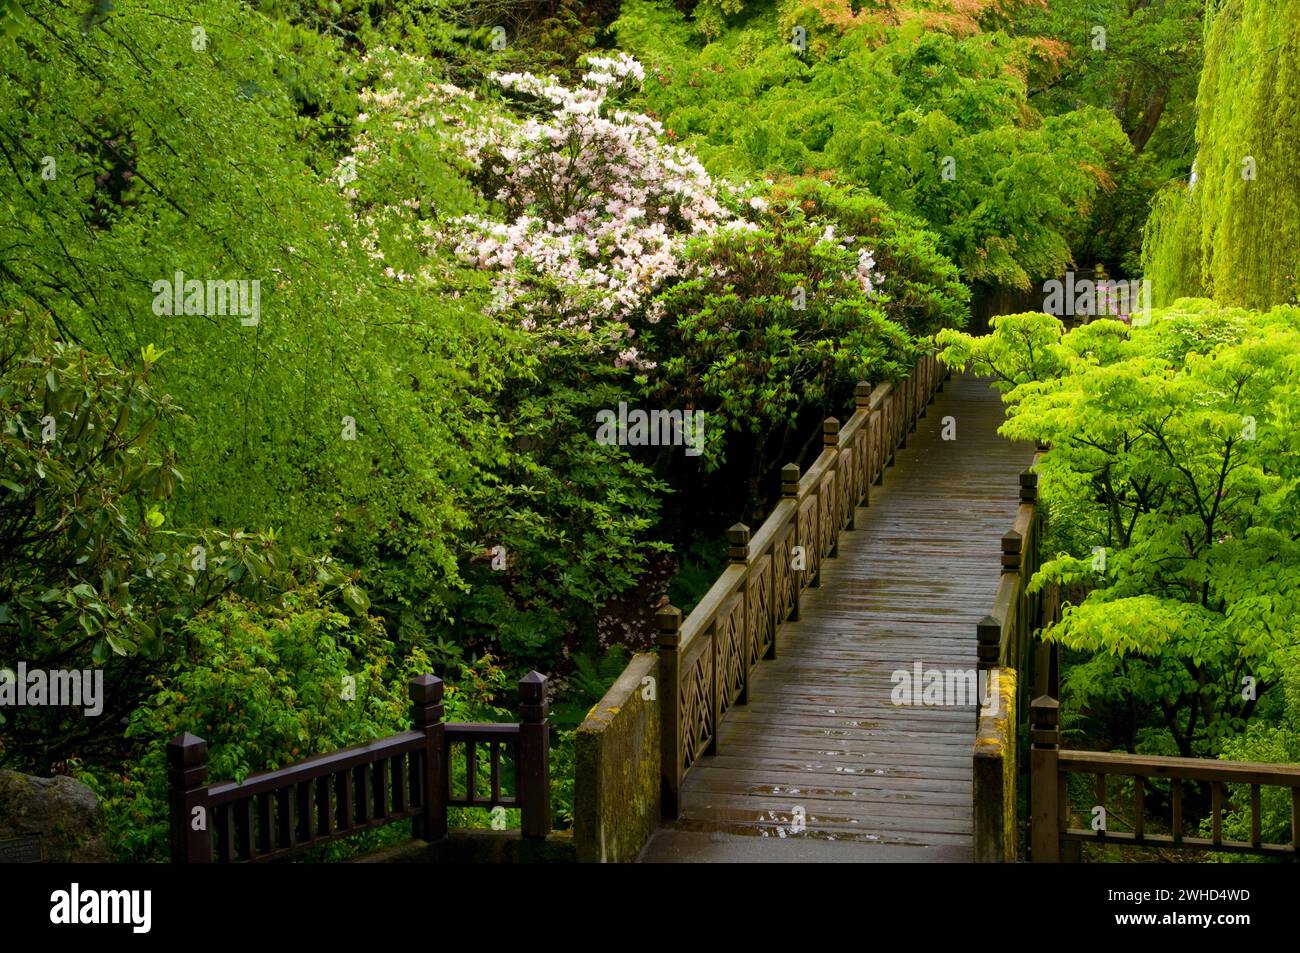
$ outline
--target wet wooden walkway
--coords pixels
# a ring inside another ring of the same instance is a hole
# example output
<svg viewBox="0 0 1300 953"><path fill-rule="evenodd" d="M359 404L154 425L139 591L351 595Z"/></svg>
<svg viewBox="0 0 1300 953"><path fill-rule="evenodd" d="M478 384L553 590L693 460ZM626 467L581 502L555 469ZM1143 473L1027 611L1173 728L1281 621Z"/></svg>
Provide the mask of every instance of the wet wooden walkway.
<svg viewBox="0 0 1300 953"><path fill-rule="evenodd" d="M857 529L841 533L838 557L824 562L822 585L804 592L799 621L789 621L778 630L777 657L756 669L749 704L734 707L720 728L717 755L705 756L683 783L681 816L658 830L641 854L641 861L959 861L972 859L971 765L975 723L974 707L898 707L891 702L895 670L973 670L976 665L975 625L990 609L999 577L1000 538L1017 515L1018 477L1032 459L1032 448L1011 443L995 435L1003 413L998 395L981 380L955 376L938 396L879 487L872 487L871 507L857 511ZM953 418L956 440L943 440L944 418Z"/></svg>

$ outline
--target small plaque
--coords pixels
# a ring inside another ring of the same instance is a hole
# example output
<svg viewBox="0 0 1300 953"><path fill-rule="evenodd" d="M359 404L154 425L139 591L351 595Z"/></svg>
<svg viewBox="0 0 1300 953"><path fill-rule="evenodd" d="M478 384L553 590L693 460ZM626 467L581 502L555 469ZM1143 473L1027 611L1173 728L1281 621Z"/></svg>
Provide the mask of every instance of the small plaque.
<svg viewBox="0 0 1300 953"><path fill-rule="evenodd" d="M39 836L29 836L21 838L0 841L0 863L42 863L41 839Z"/></svg>

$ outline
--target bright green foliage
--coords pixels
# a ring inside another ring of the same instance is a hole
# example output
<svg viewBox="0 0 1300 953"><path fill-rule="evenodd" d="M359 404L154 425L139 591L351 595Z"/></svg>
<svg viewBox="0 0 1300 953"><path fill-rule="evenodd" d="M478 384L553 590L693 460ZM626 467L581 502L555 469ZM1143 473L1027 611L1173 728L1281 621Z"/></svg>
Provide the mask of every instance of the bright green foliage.
<svg viewBox="0 0 1300 953"><path fill-rule="evenodd" d="M833 224L839 233L854 236L855 243L870 250L875 263L873 299L891 320L917 336L926 336L944 327L960 327L966 323L970 295L957 267L940 250L937 237L921 219L892 210L886 202L865 190L833 185L819 178L802 177L778 182L772 188L772 201L792 203L810 219ZM795 209L790 206L788 214L795 215Z"/></svg>
<svg viewBox="0 0 1300 953"><path fill-rule="evenodd" d="M1103 108L1115 114L1133 147L1130 155L1120 156L1108 170L1115 183L1094 205L1086 231L1075 244L1075 260L1086 265L1101 260L1132 274L1139 274L1143 227L1154 194L1173 178L1185 180L1195 155L1195 99L1202 58L1204 0L1055 0L1025 7L1014 23L1014 31L1035 44L1029 77L1032 105L1045 114L1067 114L1085 104Z"/></svg>
<svg viewBox="0 0 1300 953"><path fill-rule="evenodd" d="M629 657L621 645L613 645L598 657L584 652L576 657L574 671L569 677L568 700L551 708L551 723L574 729L583 721L590 710L600 700L626 668Z"/></svg>
<svg viewBox="0 0 1300 953"><path fill-rule="evenodd" d="M0 95L0 137L15 183L0 214L0 242L7 246L5 300L33 300L53 313L63 333L120 362L151 344L168 353L163 383L190 414L169 424L166 438L188 465L186 491L175 499L177 521L233 527L278 527L291 542L345 551L369 572L396 558L428 602L456 580L456 532L468 526L464 496L482 461L500 452L485 399L512 363L498 327L483 318L473 299L438 292L452 266L441 262L419 279L401 281L384 267L409 269L418 252L397 229L403 222L370 197L401 182L421 181L423 203L407 216L425 218L465 212L474 198L435 149L394 153L346 193L347 170L338 168L337 136L357 123L357 88L386 82L375 65L347 66L336 43L225 2L195 6L152 0L114 4L83 36L77 16L64 7L39 3L10 40ZM160 314L157 284L180 271L188 278L260 281L260 320L252 326L239 314ZM54 159L54 178L42 178L46 155ZM346 416L354 421L356 440L348 440Z"/></svg>
<svg viewBox="0 0 1300 953"><path fill-rule="evenodd" d="M184 631L189 651L156 677L153 695L131 715L125 736L141 745L144 753L121 776L91 771L88 776L106 798L111 828L122 860L164 860L167 846L166 741L186 730L207 740L210 776L213 781L242 780L251 773L281 767L312 755L379 738L408 728L410 704L405 686L409 678L429 671L429 662L418 653L398 663L377 619L353 619L328 607L308 590L286 596L282 606L258 605L235 598L225 599Z"/></svg>
<svg viewBox="0 0 1300 953"><path fill-rule="evenodd" d="M1154 314L1150 327L1132 328L1115 321L1095 321L1061 337L1057 319L1042 314L1000 319L986 340L949 335L951 361L994 372L1003 383L1010 406L1003 435L1050 445L1038 468L1050 526L1046 561L1034 583L1084 587L1088 595L1044 636L1092 656L1066 679L1072 702L1081 707L1129 698L1156 714L1182 754L1215 750L1224 738L1239 730L1257 702L1242 695L1242 678L1253 676L1260 697L1281 680L1280 654L1300 642L1300 440L1296 417L1300 363L1300 309L1283 308L1264 314L1217 308L1208 301L1190 301Z"/></svg>
<svg viewBox="0 0 1300 953"><path fill-rule="evenodd" d="M1205 59L1197 100L1197 154L1193 186L1166 199L1171 208L1159 208L1143 256L1160 302L1201 292L1188 259L1198 260L1204 291L1223 304L1261 308L1300 299L1300 158L1295 147L1300 135L1300 6L1296 0L1229 0L1219 6L1208 28Z"/></svg>
<svg viewBox="0 0 1300 953"><path fill-rule="evenodd" d="M231 590L265 598L319 580L359 612L365 608L366 594L329 559L312 560L278 543L274 535L170 526L170 498L183 478L174 454L158 446L156 428L182 416L172 400L156 390L152 379L161 354L148 347L138 359L140 370L119 369L106 358L55 340L48 321L11 314L0 319L0 402L5 412L0 434L0 544L7 557L0 566L0 664L24 661L35 667L106 667L107 707L101 717L111 722L126 715L139 699L142 675L186 652L178 633L190 618ZM95 722L72 709L14 708L5 727L7 754L43 763L95 735Z"/></svg>
<svg viewBox="0 0 1300 953"><path fill-rule="evenodd" d="M910 338L863 289L853 275L859 251L822 240L822 229L796 212L774 220L769 229L729 232L702 241L692 250L705 275L723 275L723 281L706 277L680 283L661 296L667 313L677 315L676 323L652 334L661 351L673 355L662 367L663 391L700 408L732 430L751 430L760 444L751 461L755 478L765 464L763 446L796 424L801 408L829 405L859 379L902 376L911 353ZM716 463L720 452L709 446L708 459Z"/></svg>
<svg viewBox="0 0 1300 953"><path fill-rule="evenodd" d="M1267 763L1300 764L1300 655L1292 651L1282 662L1284 672L1282 710L1274 721L1252 720L1242 735L1226 741L1221 755L1224 759ZM1292 801L1289 789L1265 786L1260 789L1260 836L1264 843L1291 843ZM1224 814L1223 838L1249 842L1251 834L1250 792L1246 786L1229 785L1227 789L1227 799L1232 808ZM1223 861L1254 860L1246 855L1222 855L1216 858Z"/></svg>
<svg viewBox="0 0 1300 953"><path fill-rule="evenodd" d="M1027 6L1015 23L1016 32L1041 37L1041 56L1051 69L1044 74L1039 102L1044 111L1069 111L1080 101L1114 110L1138 154L1152 148L1160 162L1179 162L1192 145L1196 88L1201 68L1204 0L1148 0L1139 4L1124 0L1053 0L1044 4ZM1175 171L1185 173L1186 167L1179 165Z"/></svg>
<svg viewBox="0 0 1300 953"><path fill-rule="evenodd" d="M1021 287L1066 268L1083 219L1102 190L1111 186L1108 168L1130 153L1130 144L1112 115L1093 107L1044 118L1029 105L1026 78L1034 43L991 32L959 37L928 29L923 17L884 31L874 23L849 28L823 53L798 55L772 14L758 12L702 49L672 9L634 0L625 4L616 28L619 41L658 73L646 86L646 102L670 129L694 146L711 170L749 175L824 169L867 187L898 211L921 217L941 238L940 250L959 265L968 280Z"/></svg>
<svg viewBox="0 0 1300 953"><path fill-rule="evenodd" d="M490 431L467 414L453 421L473 435L491 434L491 444L476 446L477 470L456 473L463 503L474 519L458 536L463 547L456 577L464 585L440 594L439 605L455 626L455 643L493 647L515 664L551 670L563 639L589 630L603 601L634 584L649 556L667 547L649 537L666 485L623 447L598 445L593 438L596 412L632 398L639 386L633 374L611 368L578 339L557 340L522 332L509 320L497 319L488 331L510 347L496 366L487 358L498 351L478 350L457 332L446 340L446 367L472 396L469 410L489 417ZM452 210L476 207L478 188L495 197L500 185L480 175L443 182L444 196L429 196L427 163L446 163L461 147L458 134L498 122L508 107L495 98L450 94L431 63L390 50L377 50L369 60L370 70L383 80L361 94L365 120L348 156L340 163L355 205L384 238L385 259L397 282L423 297L436 286L453 300L483 304L487 274L449 266L437 276L423 256L456 230L447 219ZM362 562L402 639L416 639L429 620L423 579L412 573L409 555L381 540ZM468 326L483 326L487 319L476 314ZM445 656L456 660L462 654L453 648ZM403 520L425 518L419 511Z"/></svg>
<svg viewBox="0 0 1300 953"><path fill-rule="evenodd" d="M1142 250L1143 275L1149 281L1154 305L1167 306L1179 297L1204 295L1205 289L1202 274L1202 262L1196 237L1200 232L1200 194L1180 181L1168 185L1153 197L1150 215L1144 227Z"/></svg>
<svg viewBox="0 0 1300 953"><path fill-rule="evenodd" d="M610 368L558 348L546 356L536 379L517 382L502 413L521 450L511 450L510 465L499 476L485 477L474 495L481 545L465 572L470 591L449 601L461 640L494 642L515 663L549 666L565 636L592 632L597 612L607 599L633 585L651 555L668 547L650 537L667 484L653 475L650 461L637 460L625 447L600 445L593 439L597 411L634 398L633 382Z"/></svg>

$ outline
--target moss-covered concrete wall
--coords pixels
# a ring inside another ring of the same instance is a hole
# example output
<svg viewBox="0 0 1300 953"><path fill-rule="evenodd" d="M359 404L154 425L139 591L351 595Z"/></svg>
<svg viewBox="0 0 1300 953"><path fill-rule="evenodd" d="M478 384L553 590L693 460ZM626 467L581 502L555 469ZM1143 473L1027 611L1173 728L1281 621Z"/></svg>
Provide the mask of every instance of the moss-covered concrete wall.
<svg viewBox="0 0 1300 953"><path fill-rule="evenodd" d="M1003 668L996 670L998 706L981 708L977 735L973 751L974 861L979 862L1015 862L1017 853L1017 696L1017 671Z"/></svg>
<svg viewBox="0 0 1300 953"><path fill-rule="evenodd" d="M657 656L638 653L604 697L594 706L575 735L575 785L574 840L579 862L632 862L660 822L660 712Z"/></svg>

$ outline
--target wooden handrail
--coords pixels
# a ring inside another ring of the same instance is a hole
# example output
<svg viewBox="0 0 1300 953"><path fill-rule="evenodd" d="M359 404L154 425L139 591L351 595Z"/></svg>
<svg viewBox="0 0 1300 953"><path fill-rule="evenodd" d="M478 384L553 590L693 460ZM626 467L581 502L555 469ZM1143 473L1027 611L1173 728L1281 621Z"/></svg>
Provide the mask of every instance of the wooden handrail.
<svg viewBox="0 0 1300 953"><path fill-rule="evenodd" d="M545 677L533 671L519 682L520 723L443 723L443 682L430 674L410 681L414 728L395 735L308 758L287 767L255 774L239 782L204 783L207 778L207 742L187 733L168 743L170 819L173 861L189 863L267 861L400 820L412 819L417 837L437 841L447 834L446 807L519 806L523 837L544 838L550 831L548 708ZM453 793L450 748L462 744L466 753L466 793L462 798ZM490 770L488 798L477 796L477 745L487 745ZM515 794L507 795L501 787L501 750L509 748L515 767Z"/></svg>
<svg viewBox="0 0 1300 953"><path fill-rule="evenodd" d="M1017 848L1015 779L1020 770L1016 719L1023 719L1030 680L1023 675L1030 666L1034 634L1043 621L1041 596L1029 592L1030 583L1039 566L1039 545L1043 519L1038 505L1036 467L1042 455L1035 453L1030 468L1021 474L1018 507L1011 529L1001 538L998 580L990 613L976 624L977 667L980 679L987 685L994 670L1015 687L1015 698L1007 701L1016 716L1010 724L983 723L983 714L976 709L977 737L972 752L975 781L972 787L976 857L980 861L1014 858ZM1008 808L1000 811L981 810L981 802L993 802ZM981 743L981 736L996 737L996 751ZM987 765L991 759L998 762L996 771Z"/></svg>
<svg viewBox="0 0 1300 953"><path fill-rule="evenodd" d="M1037 862L1056 862L1065 858L1064 843L1101 842L1290 857L1300 856L1300 765L1217 760L1060 749L1058 701L1045 695L1034 701L1031 710L1031 799L1031 859ZM1069 774L1085 774L1094 777L1095 816L1107 817L1107 777L1126 777L1134 779L1131 831L1111 831L1106 823L1084 829L1069 825L1068 778ZM1264 842L1261 831L1261 787L1280 787L1290 791L1292 839L1290 844ZM1211 837L1189 836L1184 831L1182 783L1197 782L1211 786ZM1230 806L1223 787L1228 784L1242 785L1250 789L1250 840L1227 840L1223 835L1223 815ZM1146 822L1146 780L1159 779L1170 781L1170 833L1149 833Z"/></svg>
<svg viewBox="0 0 1300 953"><path fill-rule="evenodd" d="M420 750L424 743L424 732L409 731L375 741L333 752L317 755L285 768L251 775L243 781L218 783L207 788L208 804L214 807L292 786L299 783L318 779L334 773L373 764L382 759Z"/></svg>
<svg viewBox="0 0 1300 953"><path fill-rule="evenodd" d="M1082 773L1109 774L1148 778L1180 778L1185 780L1214 781L1227 783L1260 784L1287 787L1300 787L1300 765L1143 755L1123 753L1062 749L1058 757L1058 764L1062 770Z"/></svg>
<svg viewBox="0 0 1300 953"><path fill-rule="evenodd" d="M938 390L943 374L933 350L919 359L908 379L899 385L858 383L855 393L855 411L845 424L828 417L822 427L823 450L805 474L793 463L782 469L782 497L755 533L739 523L728 532L730 563L686 618L671 605L661 610L657 618L660 674L662 806L665 817L677 817L681 784L701 756L716 752L718 726L733 705L747 703L751 673L761 659L775 658L777 629L786 619L798 619L800 595L809 585L820 585L822 560L836 555L839 531L853 528L856 506L869 504L869 486L880 481L894 454Z"/></svg>

